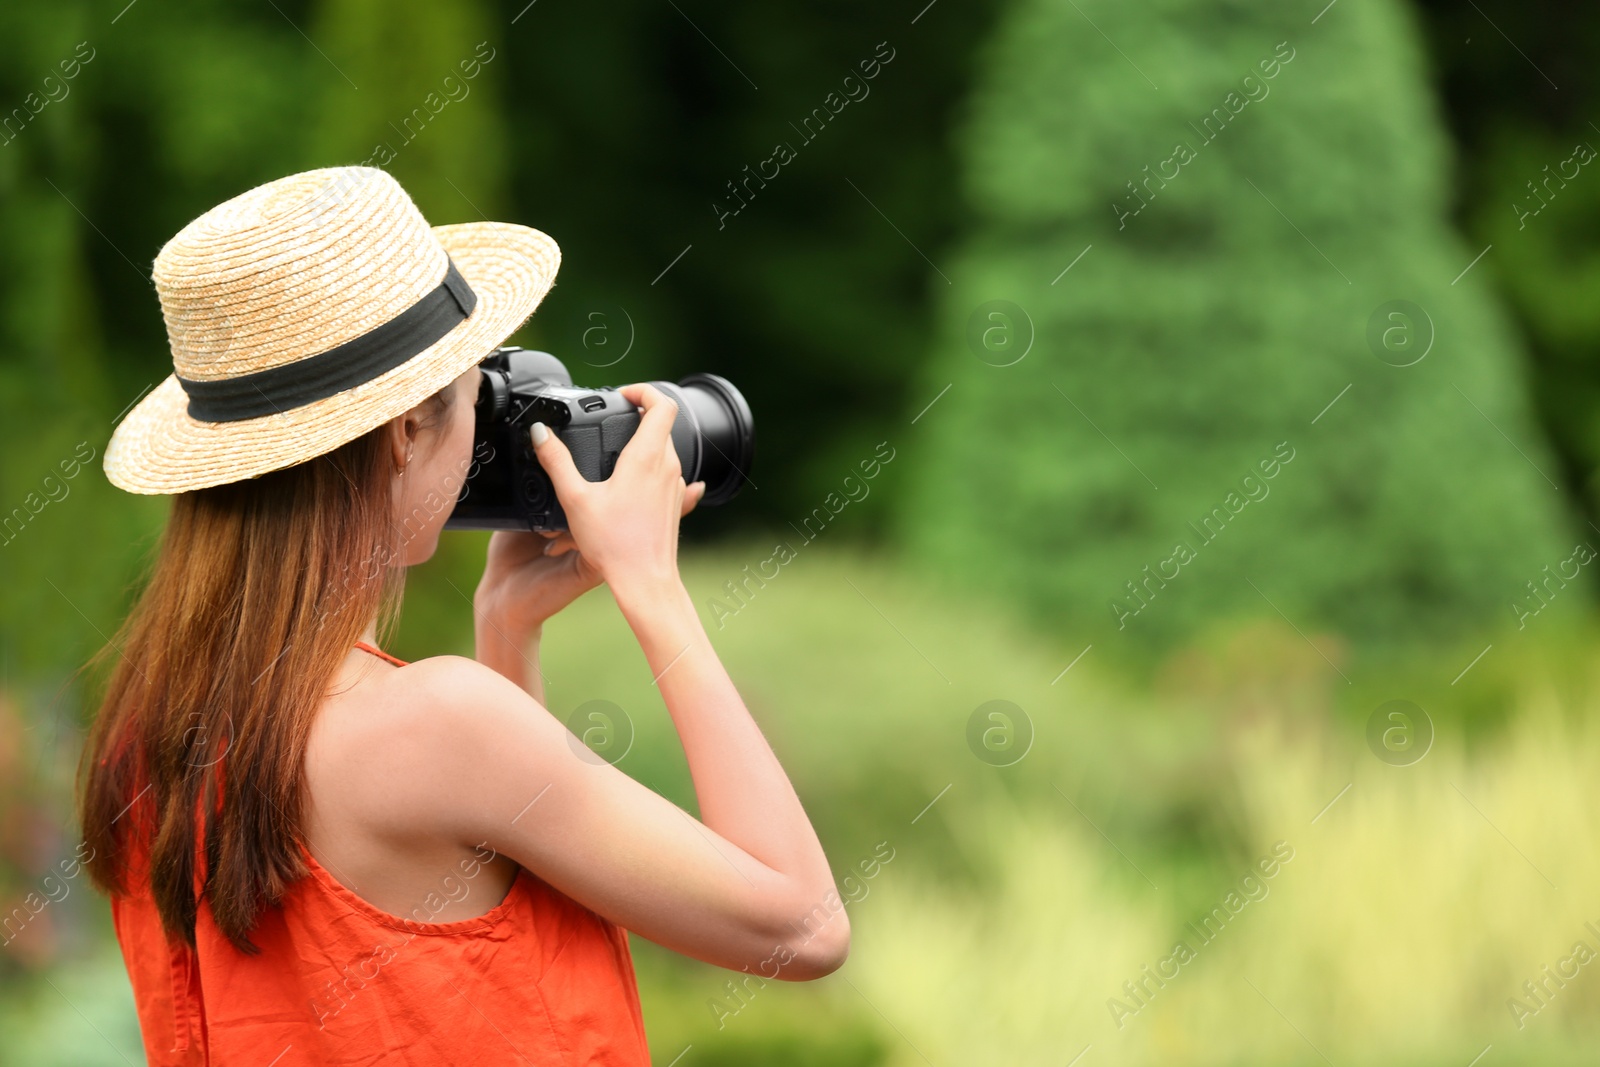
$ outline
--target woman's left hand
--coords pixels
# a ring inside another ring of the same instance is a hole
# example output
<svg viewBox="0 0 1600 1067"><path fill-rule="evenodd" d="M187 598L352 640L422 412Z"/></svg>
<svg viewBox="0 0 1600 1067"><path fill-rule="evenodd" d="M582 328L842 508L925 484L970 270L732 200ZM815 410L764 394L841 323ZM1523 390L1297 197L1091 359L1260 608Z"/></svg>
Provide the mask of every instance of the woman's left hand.
<svg viewBox="0 0 1600 1067"><path fill-rule="evenodd" d="M549 531L539 532L501 530L494 532L490 538L485 569L477 590L476 608L502 628L525 636L582 594L600 583L600 577L578 551L557 550L564 540L570 544L570 535Z"/></svg>
<svg viewBox="0 0 1600 1067"><path fill-rule="evenodd" d="M544 621L559 612L579 596L602 583L601 577L577 548L571 533L566 531L501 531L494 532L490 538L485 569L476 593L475 608L502 627L508 627L525 635L540 629ZM687 515L705 494L704 482L690 484L685 494L682 514Z"/></svg>

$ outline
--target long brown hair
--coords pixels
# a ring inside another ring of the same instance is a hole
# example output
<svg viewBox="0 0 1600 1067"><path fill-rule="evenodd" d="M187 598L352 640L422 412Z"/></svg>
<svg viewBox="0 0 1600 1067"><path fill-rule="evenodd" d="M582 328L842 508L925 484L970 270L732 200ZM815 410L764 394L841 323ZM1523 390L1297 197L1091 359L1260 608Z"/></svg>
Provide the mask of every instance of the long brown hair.
<svg viewBox="0 0 1600 1067"><path fill-rule="evenodd" d="M328 453L257 478L175 495L148 581L121 627L86 667L117 656L78 768L78 803L91 881L105 893L125 894L148 883L167 933L195 945L197 815L203 816L206 879L202 892L219 929L243 952L260 951L247 937L262 907L279 904L288 885L308 873L300 855L304 753L313 721L334 674L375 615L382 635L396 620L404 584L403 550L410 526L395 522L391 487L395 468L386 424ZM420 425L434 427L449 415L453 385L425 401Z"/></svg>

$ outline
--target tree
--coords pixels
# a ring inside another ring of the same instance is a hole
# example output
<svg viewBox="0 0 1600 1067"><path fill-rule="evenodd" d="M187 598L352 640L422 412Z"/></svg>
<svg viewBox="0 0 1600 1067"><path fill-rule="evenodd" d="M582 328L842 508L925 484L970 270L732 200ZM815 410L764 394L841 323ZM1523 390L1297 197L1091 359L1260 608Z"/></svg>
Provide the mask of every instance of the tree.
<svg viewBox="0 0 1600 1067"><path fill-rule="evenodd" d="M1131 637L1131 647L1161 647L1236 617L1281 614L1299 627L1329 627L1370 643L1523 621L1510 605L1541 606L1525 585L1570 560L1573 540L1547 449L1531 427L1519 347L1471 264L1476 253L1449 230L1448 148L1424 82L1415 31L1397 2L1335 6L1220 1L1126 6L1099 0L1017 0L988 44L960 135L966 194L981 219L948 264L940 343L924 374L905 442L907 488L899 503L899 536L930 571L1019 600L1050 625Z"/></svg>

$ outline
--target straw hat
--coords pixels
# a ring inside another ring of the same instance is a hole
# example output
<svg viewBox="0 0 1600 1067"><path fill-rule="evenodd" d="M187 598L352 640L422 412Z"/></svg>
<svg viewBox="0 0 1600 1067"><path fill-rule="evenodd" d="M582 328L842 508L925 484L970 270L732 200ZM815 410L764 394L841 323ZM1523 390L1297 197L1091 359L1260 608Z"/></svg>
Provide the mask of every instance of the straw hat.
<svg viewBox="0 0 1600 1067"><path fill-rule="evenodd" d="M487 357L530 316L552 286L561 260L557 243L537 229L493 222L431 227L395 179L379 168L343 167L294 174L247 191L194 219L163 247L153 267L175 369L117 425L103 455L107 479L120 488L138 494L171 494L251 478L324 454L417 405Z"/></svg>

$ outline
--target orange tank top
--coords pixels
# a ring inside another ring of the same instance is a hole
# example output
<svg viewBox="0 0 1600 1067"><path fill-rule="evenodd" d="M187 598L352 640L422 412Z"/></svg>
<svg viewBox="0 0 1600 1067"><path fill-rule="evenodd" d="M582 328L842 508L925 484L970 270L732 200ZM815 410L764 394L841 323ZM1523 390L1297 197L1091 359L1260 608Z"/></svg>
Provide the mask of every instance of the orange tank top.
<svg viewBox="0 0 1600 1067"><path fill-rule="evenodd" d="M136 893L111 900L115 928L132 986L149 1067L254 1063L267 1067L478 1064L648 1067L650 1061L627 933L520 867L505 899L482 916L439 924L388 914L355 894L324 869L301 843L309 874L289 887L280 907L263 909L250 935L260 954L241 954L220 932L203 897L198 906L195 949L166 937L148 887L144 853L133 856L128 872ZM462 898L491 852L483 847L478 856L441 875L438 901ZM197 839L197 889L203 882L204 848ZM405 664L364 641L358 646L401 666ZM442 907L423 903L413 915Z"/></svg>

